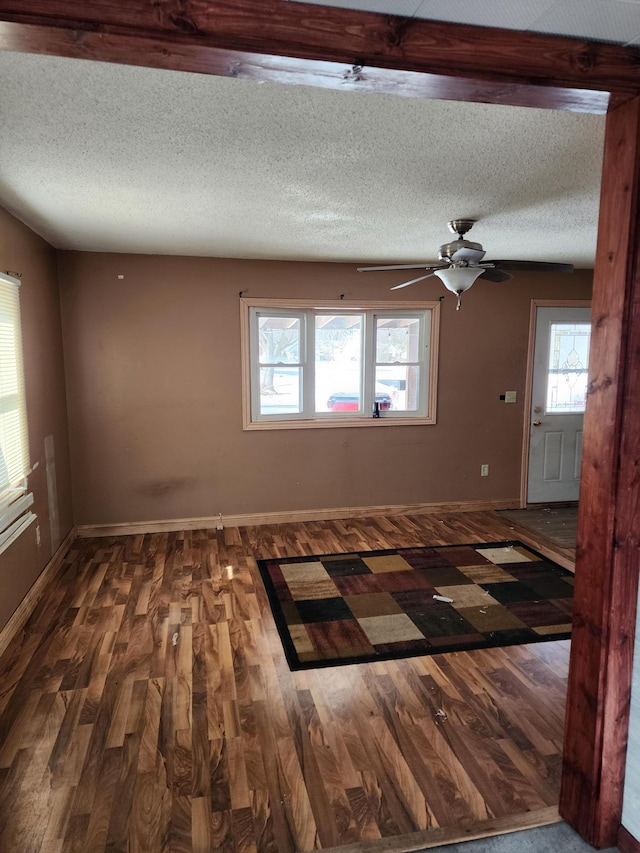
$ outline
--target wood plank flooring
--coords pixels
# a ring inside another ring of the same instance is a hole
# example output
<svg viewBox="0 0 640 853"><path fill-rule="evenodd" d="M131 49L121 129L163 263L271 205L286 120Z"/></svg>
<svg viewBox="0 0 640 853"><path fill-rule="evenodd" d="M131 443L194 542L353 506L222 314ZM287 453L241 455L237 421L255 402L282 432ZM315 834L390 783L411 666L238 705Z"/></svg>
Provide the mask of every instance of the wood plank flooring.
<svg viewBox="0 0 640 853"><path fill-rule="evenodd" d="M519 538L533 536L542 552L548 549L562 565L571 569L575 563L578 505L550 505L523 509L499 511L499 516L508 522L512 527L514 538Z"/></svg>
<svg viewBox="0 0 640 853"><path fill-rule="evenodd" d="M423 545L492 541L514 538L508 524L493 512L464 514L403 516L77 540L67 555L62 571L22 632L0 660L0 850L10 853L115 853L119 851L286 853L319 849L413 850L486 832L486 827L518 827L553 821L558 798L569 641L294 672L287 667L254 560L262 558Z"/></svg>

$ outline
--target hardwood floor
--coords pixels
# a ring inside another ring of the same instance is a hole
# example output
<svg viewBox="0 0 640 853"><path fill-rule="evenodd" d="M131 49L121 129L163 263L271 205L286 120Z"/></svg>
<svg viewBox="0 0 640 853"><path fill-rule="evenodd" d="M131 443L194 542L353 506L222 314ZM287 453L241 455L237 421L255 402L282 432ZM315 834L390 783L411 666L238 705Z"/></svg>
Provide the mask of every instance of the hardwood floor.
<svg viewBox="0 0 640 853"><path fill-rule="evenodd" d="M551 505L523 509L499 511L499 516L507 521L511 525L514 537L533 536L538 541L538 549L548 546L554 553L555 559L559 561L566 560L565 567L572 568L575 561L578 505Z"/></svg>
<svg viewBox="0 0 640 853"><path fill-rule="evenodd" d="M494 513L392 517L77 540L66 558L61 573L28 622L21 638L0 659L0 850L10 853L94 853L124 851L214 851L290 853L318 849L415 850L441 843L555 820L558 797L569 641L294 672L288 670L254 560L261 558L421 545L493 541L514 538L508 524Z"/></svg>

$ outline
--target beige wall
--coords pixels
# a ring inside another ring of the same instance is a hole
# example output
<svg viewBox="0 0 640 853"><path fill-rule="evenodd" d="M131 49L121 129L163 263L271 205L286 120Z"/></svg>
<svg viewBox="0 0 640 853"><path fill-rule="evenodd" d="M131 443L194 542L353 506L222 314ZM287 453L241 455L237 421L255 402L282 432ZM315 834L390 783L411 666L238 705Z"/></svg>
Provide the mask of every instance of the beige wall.
<svg viewBox="0 0 640 853"><path fill-rule="evenodd" d="M34 495L35 503L33 509L37 516L41 537L40 545L36 545L36 532L34 524L0 558L0 627L4 624L52 555L50 515L45 458L45 438L52 435L55 456L58 526L61 539L72 528L71 485L64 372L56 259L55 251L51 246L0 207L0 270L21 273L21 307L30 455L33 472L29 478L29 486Z"/></svg>
<svg viewBox="0 0 640 853"><path fill-rule="evenodd" d="M59 260L69 409L75 520L78 525L341 507L491 499L518 499L526 354L531 297L580 299L590 296L590 273L578 272L572 276L520 275L517 282L476 284L457 313L451 294L442 303L438 425L247 432L242 430L239 295L292 298L389 298L390 306L401 301L404 294L390 294L388 287L402 278L396 273L359 275L352 265L253 261L62 252ZM439 280L412 287L411 298L435 299L445 292ZM505 390L518 391L518 405L506 405L498 399ZM491 476L480 479L480 464L489 463Z"/></svg>

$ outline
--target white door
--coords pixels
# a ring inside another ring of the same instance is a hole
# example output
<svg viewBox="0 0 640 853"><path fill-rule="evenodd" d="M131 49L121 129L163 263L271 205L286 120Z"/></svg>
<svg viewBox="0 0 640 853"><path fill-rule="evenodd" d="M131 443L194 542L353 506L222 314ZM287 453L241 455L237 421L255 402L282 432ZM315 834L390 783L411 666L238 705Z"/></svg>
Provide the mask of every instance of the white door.
<svg viewBox="0 0 640 853"><path fill-rule="evenodd" d="M537 309L530 421L530 435L527 502L532 503L578 501L579 492L583 420L587 385L587 375L590 335L590 309L586 307L541 307Z"/></svg>

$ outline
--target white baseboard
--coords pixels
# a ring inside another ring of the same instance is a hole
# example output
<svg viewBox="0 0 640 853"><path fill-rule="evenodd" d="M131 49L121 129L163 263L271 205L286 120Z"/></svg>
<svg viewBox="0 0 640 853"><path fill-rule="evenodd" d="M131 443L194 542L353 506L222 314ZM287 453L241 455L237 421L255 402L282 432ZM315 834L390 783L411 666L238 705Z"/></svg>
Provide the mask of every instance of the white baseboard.
<svg viewBox="0 0 640 853"><path fill-rule="evenodd" d="M110 524L77 525L77 534L79 538L114 536L201 529L215 529L221 522L224 527L238 527L328 520L332 519L359 518L370 516L476 511L493 511L519 508L519 497L511 500L483 500L459 502L426 503L403 505L348 507L264 513L253 513L208 517L114 523Z"/></svg>
<svg viewBox="0 0 640 853"><path fill-rule="evenodd" d="M49 584L55 577L66 555L76 538L76 530L74 526L69 532L14 612L8 621L0 631L0 655L2 655L16 636L23 628Z"/></svg>

